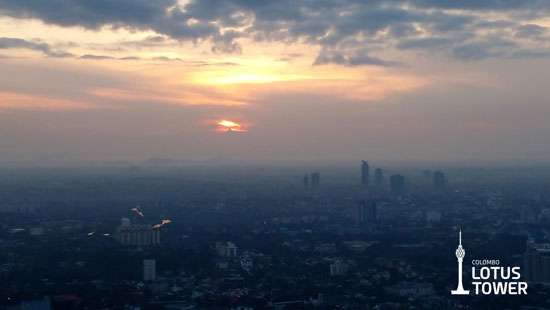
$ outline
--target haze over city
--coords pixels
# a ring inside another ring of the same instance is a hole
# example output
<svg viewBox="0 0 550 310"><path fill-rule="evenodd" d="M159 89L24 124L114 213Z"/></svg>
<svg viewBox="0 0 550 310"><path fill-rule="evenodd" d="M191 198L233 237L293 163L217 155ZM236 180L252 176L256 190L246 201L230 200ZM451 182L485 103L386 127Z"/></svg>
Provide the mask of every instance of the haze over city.
<svg viewBox="0 0 550 310"><path fill-rule="evenodd" d="M456 310L543 310L550 302L550 0L0 0L0 310Z"/></svg>
<svg viewBox="0 0 550 310"><path fill-rule="evenodd" d="M363 158L392 162L510 163L548 161L550 129L550 89L547 85L550 78L550 7L546 1L441 1L419 0L397 1L214 1L139 0L111 1L58 0L45 2L0 0L0 144L2 164L76 164L114 162L138 162L153 158L165 158L192 163L353 163Z"/></svg>

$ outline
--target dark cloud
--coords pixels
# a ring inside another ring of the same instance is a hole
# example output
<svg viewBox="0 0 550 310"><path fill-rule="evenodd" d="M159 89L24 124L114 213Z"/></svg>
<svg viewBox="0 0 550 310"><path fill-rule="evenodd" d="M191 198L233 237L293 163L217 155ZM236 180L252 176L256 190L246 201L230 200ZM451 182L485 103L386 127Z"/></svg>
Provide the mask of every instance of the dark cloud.
<svg viewBox="0 0 550 310"><path fill-rule="evenodd" d="M430 37L428 38L422 38L406 39L401 41L397 44L397 48L402 49L436 49L440 47L445 47L454 42L454 39L449 37Z"/></svg>
<svg viewBox="0 0 550 310"><path fill-rule="evenodd" d="M236 53L240 54L242 49L240 44L234 40L242 35L235 31L227 31L215 41L213 46L211 50L215 53Z"/></svg>
<svg viewBox="0 0 550 310"><path fill-rule="evenodd" d="M115 57L107 55L86 54L79 57L78 56L79 59L96 60L143 60L164 61L182 61L182 59L178 58L169 57L163 56L158 56L150 58L144 58L135 56Z"/></svg>
<svg viewBox="0 0 550 310"><path fill-rule="evenodd" d="M179 58L175 58L163 56L159 56L151 58L143 58L135 56L116 57L109 55L85 54L79 56L69 52L53 49L48 43L31 41L19 38L0 37L0 49L25 49L40 52L46 56L58 58L73 58L87 60L143 60L166 61L183 61Z"/></svg>
<svg viewBox="0 0 550 310"><path fill-rule="evenodd" d="M0 37L0 49L27 49L40 52L50 57L74 57L71 53L60 51L53 50L48 44L42 42L38 42L30 41L18 38Z"/></svg>
<svg viewBox="0 0 550 310"><path fill-rule="evenodd" d="M183 59L175 57L159 56L149 58L145 58L136 56L131 56L117 57L106 55L86 54L75 58L87 60L108 60L131 61L147 61L170 62L178 62L186 66L195 67L218 66L238 66L238 64L233 62L214 62L198 61L190 60L192 61L187 61Z"/></svg>
<svg viewBox="0 0 550 310"><path fill-rule="evenodd" d="M169 44L173 43L171 39L164 36L157 35L153 35L140 40L124 41L123 41L117 44L124 47L129 47L133 49L137 49L154 47L165 46Z"/></svg>
<svg viewBox="0 0 550 310"><path fill-rule="evenodd" d="M398 62L385 60L368 55L367 50L362 50L347 54L337 51L332 51L322 50L314 62L314 65L320 65L333 63L348 66L374 65L377 66L396 66L400 64Z"/></svg>
<svg viewBox="0 0 550 310"><path fill-rule="evenodd" d="M548 2L545 0L462 0L458 1L454 0L409 0L408 3L419 7L424 7L446 9L476 10L485 10L500 11L505 10L526 9L541 8L548 9Z"/></svg>
<svg viewBox="0 0 550 310"><path fill-rule="evenodd" d="M20 1L0 0L0 12L5 15L18 18L36 18L48 23L63 26L78 26L90 29L98 29L105 26L156 31L159 35L148 38L142 42L133 42L134 46L155 46L165 44L167 40L211 41L213 53L240 53L243 48L239 42L239 38L246 37L262 41L273 41L289 43L300 42L320 46L322 51L317 57L316 64L331 62L347 65L386 65L394 63L374 56L381 50L391 49L406 50L414 49L431 53L435 50L462 59L480 59L491 57L537 54L546 48L546 39L537 25L526 25L529 18L550 12L550 3L545 0L377 0L370 1L352 0L281 0L277 1L255 0L192 0L183 6L175 0L100 0L92 1L82 0ZM502 46L489 46L489 43L499 43L481 34L497 30L503 41L518 40L506 54L498 51ZM483 14L489 11L500 12L498 20L488 20ZM523 44L520 40L528 40L530 44Z"/></svg>
<svg viewBox="0 0 550 310"><path fill-rule="evenodd" d="M81 59L101 60L103 60L116 59L116 58L111 56L101 55L86 54L79 57Z"/></svg>
<svg viewBox="0 0 550 310"><path fill-rule="evenodd" d="M531 50L525 50L519 49L514 51L510 54L510 58L545 58L550 57L550 51L545 49L535 50L529 49Z"/></svg>
<svg viewBox="0 0 550 310"><path fill-rule="evenodd" d="M139 60L142 58L135 56L128 56L124 57L121 57L120 60Z"/></svg>
<svg viewBox="0 0 550 310"><path fill-rule="evenodd" d="M158 57L153 57L152 60L161 61L183 61L179 58L176 58L164 56L156 56Z"/></svg>
<svg viewBox="0 0 550 310"><path fill-rule="evenodd" d="M119 0L115 1L105 0L96 0L92 1L80 0L58 0L42 1L24 0L18 1L0 0L0 6L5 15L22 18L37 18L49 23L64 26L80 26L92 29L97 29L105 25L124 26L139 28L145 28L161 19L166 15L165 11L175 4L176 0L159 0L155 1L143 0Z"/></svg>
<svg viewBox="0 0 550 310"><path fill-rule="evenodd" d="M90 29L98 29L105 26L118 27L140 30L152 30L160 34L164 34L177 39L191 40L208 39L223 39L223 35L219 32L219 28L209 21L196 20L177 6L177 0L158 0L154 1L146 0L96 0L92 1L82 0L62 0L40 1L24 0L18 1L0 0L0 12L8 16L19 18L34 18L39 19L47 23L62 26L78 26Z"/></svg>
<svg viewBox="0 0 550 310"><path fill-rule="evenodd" d="M459 59L468 60L478 60L493 57L512 58L515 52L516 52L520 49L516 43L498 38L493 38L482 41L472 42L458 45L452 50L452 54Z"/></svg>
<svg viewBox="0 0 550 310"><path fill-rule="evenodd" d="M533 38L537 39L541 38L545 35L548 34L548 28L546 27L541 26L533 24L525 24L527 25L522 25L518 27L516 32L515 35L520 38Z"/></svg>

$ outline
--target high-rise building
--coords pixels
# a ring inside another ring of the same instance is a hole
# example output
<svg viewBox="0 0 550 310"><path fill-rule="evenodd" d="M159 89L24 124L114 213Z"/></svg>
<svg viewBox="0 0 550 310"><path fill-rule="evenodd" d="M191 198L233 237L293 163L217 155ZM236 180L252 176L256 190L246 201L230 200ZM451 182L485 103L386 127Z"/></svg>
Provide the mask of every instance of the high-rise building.
<svg viewBox="0 0 550 310"><path fill-rule="evenodd" d="M377 187L381 187L383 185L384 179L383 170L380 168L376 168L374 178L375 184Z"/></svg>
<svg viewBox="0 0 550 310"><path fill-rule="evenodd" d="M550 244L539 244L528 242L527 245L526 251L524 255L524 273L527 280L531 282L542 283L550 284Z"/></svg>
<svg viewBox="0 0 550 310"><path fill-rule="evenodd" d="M320 183L320 173L318 172L313 172L312 174L311 172L310 182L311 188L316 189L319 187Z"/></svg>
<svg viewBox="0 0 550 310"><path fill-rule="evenodd" d="M375 201L369 200L364 200L360 201L357 207L357 221L360 225L373 224L377 222L377 206Z"/></svg>
<svg viewBox="0 0 550 310"><path fill-rule="evenodd" d="M143 262L143 280L147 282L150 281L155 281L156 279L156 260L152 259L144 259Z"/></svg>
<svg viewBox="0 0 550 310"><path fill-rule="evenodd" d="M359 225L364 225L362 224L366 223L367 205L365 200L362 200L357 204L356 221Z"/></svg>
<svg viewBox="0 0 550 310"><path fill-rule="evenodd" d="M405 194L406 190L405 180L404 176L398 174L396 175L392 175L390 178L390 188L391 192L395 195L401 195Z"/></svg>
<svg viewBox="0 0 550 310"><path fill-rule="evenodd" d="M445 189L446 187L446 179L445 174L441 171L435 171L433 174L433 185L435 190L440 191Z"/></svg>
<svg viewBox="0 0 550 310"><path fill-rule="evenodd" d="M309 181L309 175L306 174L303 178L303 186L305 190L309 189L310 182Z"/></svg>
<svg viewBox="0 0 550 310"><path fill-rule="evenodd" d="M237 257L238 253L238 249L236 245L232 242L216 242L215 248L218 255L224 257Z"/></svg>
<svg viewBox="0 0 550 310"><path fill-rule="evenodd" d="M151 246L160 244L160 228L154 228L150 225L142 224L132 224L129 219L123 218L121 221L121 225L116 229L115 237L117 241L124 245L137 246Z"/></svg>
<svg viewBox="0 0 550 310"><path fill-rule="evenodd" d="M376 223L378 220L377 207L377 203L374 201L371 201L367 202L367 217L366 219L368 223Z"/></svg>
<svg viewBox="0 0 550 310"><path fill-rule="evenodd" d="M349 265L340 259L338 259L330 265L330 275L333 276L341 276L345 275L348 271L349 269Z"/></svg>
<svg viewBox="0 0 550 310"><path fill-rule="evenodd" d="M370 173L369 169L369 165L367 161L362 160L361 165L361 183L363 187L368 187L369 183Z"/></svg>

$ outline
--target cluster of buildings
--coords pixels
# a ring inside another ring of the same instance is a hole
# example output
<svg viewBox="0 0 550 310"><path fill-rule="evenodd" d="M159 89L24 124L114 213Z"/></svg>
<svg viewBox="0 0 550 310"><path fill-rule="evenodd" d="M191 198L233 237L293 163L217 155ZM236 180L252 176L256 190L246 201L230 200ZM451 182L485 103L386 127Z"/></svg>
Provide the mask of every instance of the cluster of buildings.
<svg viewBox="0 0 550 310"><path fill-rule="evenodd" d="M115 236L117 241L124 245L131 246L152 246L160 244L160 236L161 232L160 228L156 228L152 225L144 224L132 224L130 219L126 218L122 218L120 226L116 229Z"/></svg>
<svg viewBox="0 0 550 310"><path fill-rule="evenodd" d="M315 190L319 188L320 184L320 173L318 172L313 172L309 174L306 174L303 178L303 186L305 190L309 190L310 189Z"/></svg>
<svg viewBox="0 0 550 310"><path fill-rule="evenodd" d="M524 272L527 280L534 283L542 283L550 285L550 243L539 244L528 242L525 254L524 255Z"/></svg>
<svg viewBox="0 0 550 310"><path fill-rule="evenodd" d="M179 218L173 228L165 230L139 217L112 222L111 230L105 232L103 221L62 221L50 226L33 219L26 224L16 225L3 221L0 231L0 250L10 255L0 256L0 279L5 285L0 290L0 297L10 307L24 303L43 306L66 302L80 308L231 309L481 309L490 307L504 309L512 302L513 308L522 309L517 301L506 299L455 298L449 292L456 287L456 228L461 227L465 233L464 241L468 257L498 257L508 265L522 266L522 275L529 284L529 299L521 301L530 307L543 307L550 302L550 263L549 216L550 197L496 188L480 188L454 181L450 184L442 171L417 171L418 175L390 173L391 169L376 167L372 176L368 161L361 161L360 180L354 188L320 184L320 173L307 174L303 189L299 181L287 191L267 190L258 194L245 188L221 187L222 198L202 193L218 185L200 186L196 199L162 208L161 212ZM28 255L28 247L47 254L40 261ZM34 296L24 295L30 289ZM416 182L425 182L421 188Z"/></svg>

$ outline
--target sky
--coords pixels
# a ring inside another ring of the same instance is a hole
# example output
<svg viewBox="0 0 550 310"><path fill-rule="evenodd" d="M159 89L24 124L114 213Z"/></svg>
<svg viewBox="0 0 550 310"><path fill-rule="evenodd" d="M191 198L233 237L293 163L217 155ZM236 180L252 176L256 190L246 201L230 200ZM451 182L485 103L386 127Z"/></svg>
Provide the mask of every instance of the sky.
<svg viewBox="0 0 550 310"><path fill-rule="evenodd" d="M111 162L138 162L153 158L169 158L187 163L342 163L364 159L383 162L549 162L550 146L550 2L543 0L274 0L94 0L0 0L0 162L25 164Z"/></svg>

